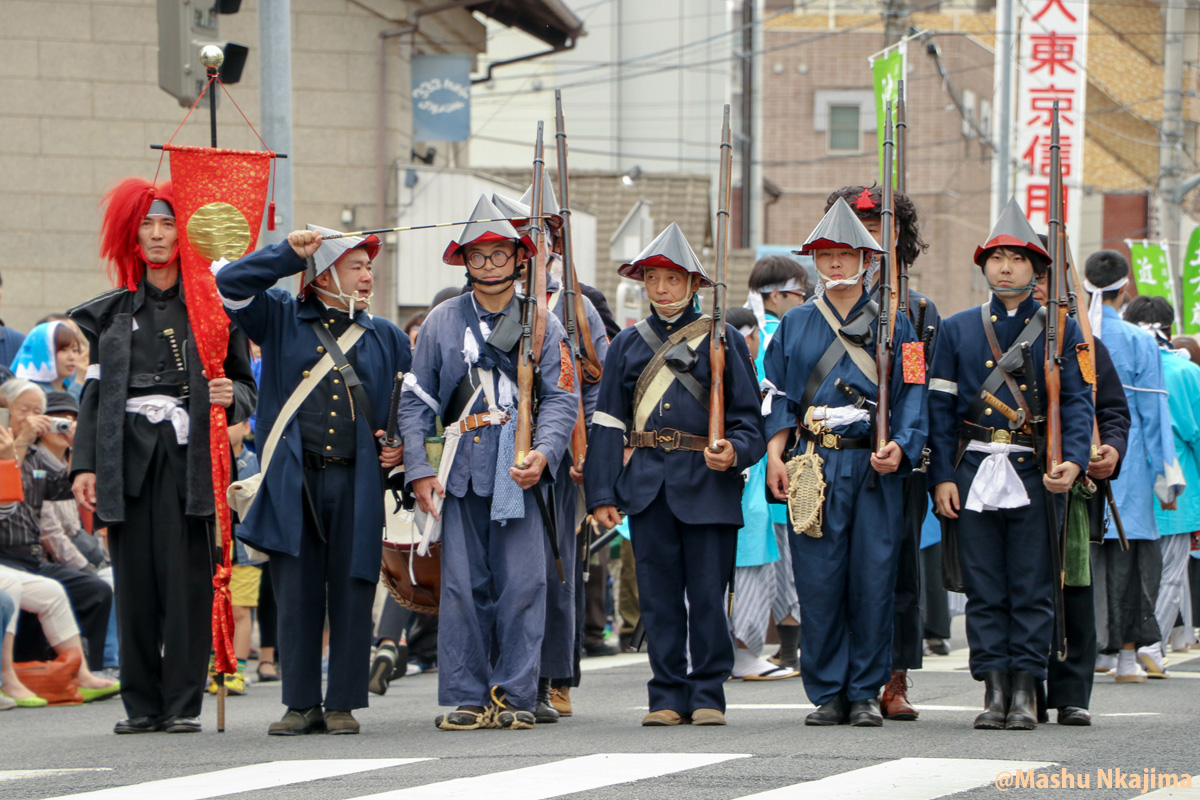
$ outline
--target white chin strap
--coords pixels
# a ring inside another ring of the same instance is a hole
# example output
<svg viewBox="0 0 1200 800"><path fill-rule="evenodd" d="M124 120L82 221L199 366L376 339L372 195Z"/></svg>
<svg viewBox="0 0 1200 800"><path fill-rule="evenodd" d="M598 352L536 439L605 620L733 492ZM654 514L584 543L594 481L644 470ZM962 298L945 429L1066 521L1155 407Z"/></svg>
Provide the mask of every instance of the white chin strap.
<svg viewBox="0 0 1200 800"><path fill-rule="evenodd" d="M319 293L328 297L337 299L345 303L348 308L348 315L352 321L356 311L356 306L357 302L365 302L368 309L375 293L372 291L365 298L359 297L357 293L351 294L345 293L341 286L339 277L336 269L331 269L332 279L337 292L330 292L315 286L313 288Z"/></svg>
<svg viewBox="0 0 1200 800"><path fill-rule="evenodd" d="M821 286L825 289L833 287L848 286L856 284L862 276L864 271L865 252L859 251L859 268L855 275L846 278L835 280L829 280L818 271L818 275L821 281Z"/></svg>

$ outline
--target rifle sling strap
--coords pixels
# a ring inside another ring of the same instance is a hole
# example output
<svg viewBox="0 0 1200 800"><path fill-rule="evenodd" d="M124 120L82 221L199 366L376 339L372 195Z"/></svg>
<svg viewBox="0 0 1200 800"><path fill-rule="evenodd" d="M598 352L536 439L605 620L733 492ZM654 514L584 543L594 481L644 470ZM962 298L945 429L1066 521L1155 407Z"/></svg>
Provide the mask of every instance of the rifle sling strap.
<svg viewBox="0 0 1200 800"><path fill-rule="evenodd" d="M862 347L849 343L841 333L836 319L823 298L812 301L833 332L835 337L813 370L805 386L799 408L799 416L803 416L811 405L817 392L843 355L848 353L855 364L872 383L877 385L878 381L873 360ZM879 308L869 303L862 313L871 315L871 319L866 320L868 328Z"/></svg>
<svg viewBox="0 0 1200 800"><path fill-rule="evenodd" d="M353 400L357 402L371 438L375 442L374 431L374 414L369 398L361 381L357 375L354 368L349 362L347 356L329 330L320 321L314 320L310 324L326 351L332 358L334 365L333 369L339 372L350 391Z"/></svg>
<svg viewBox="0 0 1200 800"><path fill-rule="evenodd" d="M711 317L704 315L673 334L665 341L661 340L646 320L640 321L635 327L642 339L655 353L639 377L634 394L635 429L642 430L639 418L643 424L646 414L641 413L643 403L652 384L664 370L668 370L673 379L662 383L657 397L649 398L655 403L673 380L677 380L707 411L709 407L709 394L690 373L675 368L666 361L668 352L678 344L708 334L711 329Z"/></svg>
<svg viewBox="0 0 1200 800"><path fill-rule="evenodd" d="M1027 419L1033 421L1033 415L1024 393L1020 390L1012 376L999 365L1004 354L1000 350L997 338L991 321L989 304L982 304L981 309L983 327L993 354L995 365L982 386L979 394L972 398L967 415L967 421L977 425L984 425L985 410L989 406L981 399L984 390L994 395L1002 384L1006 385L1021 409L1025 411ZM1043 308L1039 310L1021 332L1012 347L1019 348L1023 342L1032 345L1043 332L1046 314ZM1035 380L1036 376L1026 376L1030 380Z"/></svg>

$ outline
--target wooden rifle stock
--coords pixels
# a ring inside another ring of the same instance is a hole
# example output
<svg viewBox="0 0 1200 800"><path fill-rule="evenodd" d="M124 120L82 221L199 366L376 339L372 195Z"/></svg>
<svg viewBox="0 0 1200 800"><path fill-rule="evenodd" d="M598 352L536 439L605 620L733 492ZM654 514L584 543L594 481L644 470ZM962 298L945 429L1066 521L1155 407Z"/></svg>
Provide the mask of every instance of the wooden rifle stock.
<svg viewBox="0 0 1200 800"><path fill-rule="evenodd" d="M709 431L709 449L718 452L717 442L725 437L724 367L725 363L726 333L724 320L725 288L727 269L729 212L731 189L732 157L732 139L730 123L730 107L727 103L724 107L720 147L719 192L719 205L717 214L715 285L713 289L712 326L710 336L710 361L711 373Z"/></svg>
<svg viewBox="0 0 1200 800"><path fill-rule="evenodd" d="M526 276L527 296L523 310L523 329L518 366L518 411L514 465L519 468L523 466L528 452L532 447L535 416L537 368L544 340L547 314L546 275L548 252L543 214L544 151L543 138L543 123L539 120L535 145L534 172L532 193L531 228L535 243L532 274Z"/></svg>
<svg viewBox="0 0 1200 800"><path fill-rule="evenodd" d="M602 375L602 367L594 348L582 296L578 289L578 281L573 260L566 137L560 90L555 90L556 114L556 143L557 165L562 224L561 236L563 260L563 294L565 326L579 398L577 416L571 437L571 450L574 464L578 469L582 469L587 449L586 418L582 398L582 382L597 383Z"/></svg>
<svg viewBox="0 0 1200 800"><path fill-rule="evenodd" d="M889 423L890 379L896 304L897 300L893 275L895 269L894 200L891 177L893 165L894 149L891 102L887 102L886 107L883 153L883 173L885 177L882 190L881 227L886 263L882 264L878 274L879 296L879 309L876 348L876 360L878 383L878 393L875 424L876 452L880 452L890 440Z"/></svg>

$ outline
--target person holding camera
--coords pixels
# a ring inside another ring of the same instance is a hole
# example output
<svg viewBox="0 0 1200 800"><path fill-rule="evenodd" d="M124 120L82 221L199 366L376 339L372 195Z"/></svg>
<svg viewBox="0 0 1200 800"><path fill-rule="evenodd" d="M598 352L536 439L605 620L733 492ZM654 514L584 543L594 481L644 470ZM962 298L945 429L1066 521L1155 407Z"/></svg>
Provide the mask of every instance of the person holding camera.
<svg viewBox="0 0 1200 800"><path fill-rule="evenodd" d="M87 669L103 670L104 647L114 592L105 581L87 572L47 560L41 541L41 515L44 502L73 498L68 469L50 454L41 440L64 422L68 433L71 427L70 420L46 417L46 395L35 383L22 379L11 379L0 386L0 397L8 409L9 425L0 425L0 459L16 459L20 469L24 500L0 505L0 565L58 581L66 591L84 640ZM81 687L99 689L113 687L114 682L93 676L81 669Z"/></svg>

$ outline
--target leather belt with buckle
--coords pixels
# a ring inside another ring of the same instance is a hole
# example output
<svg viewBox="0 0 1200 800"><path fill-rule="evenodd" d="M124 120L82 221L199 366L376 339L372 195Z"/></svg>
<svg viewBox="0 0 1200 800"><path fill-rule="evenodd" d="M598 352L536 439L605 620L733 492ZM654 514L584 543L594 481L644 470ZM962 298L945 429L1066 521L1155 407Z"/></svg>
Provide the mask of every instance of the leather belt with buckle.
<svg viewBox="0 0 1200 800"><path fill-rule="evenodd" d="M482 412L477 414L469 415L458 422L460 432L464 433L494 424L505 424L509 419L509 414L503 413L498 423L493 423L491 412Z"/></svg>
<svg viewBox="0 0 1200 800"><path fill-rule="evenodd" d="M1010 444L1033 448L1033 439L1030 435L1011 431L1001 428L989 428L968 423L964 423L961 430L964 437L971 440L1001 444Z"/></svg>
<svg viewBox="0 0 1200 800"><path fill-rule="evenodd" d="M630 447L657 448L667 453L675 450L702 451L709 445L707 436L695 435L671 428L665 428L660 430L632 431L629 435L629 443Z"/></svg>
<svg viewBox="0 0 1200 800"><path fill-rule="evenodd" d="M823 448L833 450L860 449L869 449L873 446L870 437L848 437L828 431L815 432L803 426L798 426L801 437L807 441L811 441Z"/></svg>
<svg viewBox="0 0 1200 800"><path fill-rule="evenodd" d="M328 457L308 451L303 451L303 463L306 468L315 469L323 469L332 464L343 465L350 465L354 464L354 458L342 457Z"/></svg>

